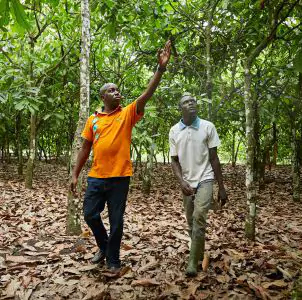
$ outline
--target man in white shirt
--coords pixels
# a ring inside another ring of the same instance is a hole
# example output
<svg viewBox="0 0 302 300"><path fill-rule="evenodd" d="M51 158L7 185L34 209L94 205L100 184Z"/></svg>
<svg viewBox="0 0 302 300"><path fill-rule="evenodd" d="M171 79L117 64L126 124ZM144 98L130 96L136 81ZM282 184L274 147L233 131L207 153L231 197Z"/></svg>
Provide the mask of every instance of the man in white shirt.
<svg viewBox="0 0 302 300"><path fill-rule="evenodd" d="M218 198L223 206L227 200L227 195L224 187L219 159L217 153L217 147L221 144L214 124L208 121L201 119L197 116L197 103L195 98L189 94L185 94L181 99L179 104L182 115L182 119L170 129L169 137L170 149L170 153L172 161L172 169L180 184L183 195L183 200L185 212L189 228L189 232L191 239L191 246L188 266L186 272L188 276L197 276L198 260L203 259L205 244L206 219L208 211L212 206L214 174L219 186Z"/></svg>

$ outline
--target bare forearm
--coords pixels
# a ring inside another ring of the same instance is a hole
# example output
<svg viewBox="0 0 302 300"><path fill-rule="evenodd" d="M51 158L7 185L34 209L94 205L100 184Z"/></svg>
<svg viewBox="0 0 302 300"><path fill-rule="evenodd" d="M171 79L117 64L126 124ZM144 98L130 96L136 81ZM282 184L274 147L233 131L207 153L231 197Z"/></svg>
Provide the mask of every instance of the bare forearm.
<svg viewBox="0 0 302 300"><path fill-rule="evenodd" d="M218 156L216 156L211 160L211 164L217 181L218 183L219 188L224 188L223 179L221 168L220 162Z"/></svg>
<svg viewBox="0 0 302 300"><path fill-rule="evenodd" d="M147 87L142 96L147 98L147 99L151 98L159 84L160 81L163 74L163 72L161 71L156 70L156 71L153 77L150 81Z"/></svg>
<svg viewBox="0 0 302 300"><path fill-rule="evenodd" d="M146 89L143 93L137 100L137 112L139 113L143 112L147 101L151 98L159 84L160 81L163 73L162 72L157 70L154 75L153 77L150 81Z"/></svg>
<svg viewBox="0 0 302 300"><path fill-rule="evenodd" d="M84 141L82 147L78 154L75 166L72 173L73 177L78 178L79 175L81 171L89 156L91 149L92 144L89 142L85 140Z"/></svg>
<svg viewBox="0 0 302 300"><path fill-rule="evenodd" d="M171 162L173 172L174 174L177 178L179 182L180 183L181 183L183 179L182 176L182 172L181 167L179 162L177 161L172 160L172 164Z"/></svg>

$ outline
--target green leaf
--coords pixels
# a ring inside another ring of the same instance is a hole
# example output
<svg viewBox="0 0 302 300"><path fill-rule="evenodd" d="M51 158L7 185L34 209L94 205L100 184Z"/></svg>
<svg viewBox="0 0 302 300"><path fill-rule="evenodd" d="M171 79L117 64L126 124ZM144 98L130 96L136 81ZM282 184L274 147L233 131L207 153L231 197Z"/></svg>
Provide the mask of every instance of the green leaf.
<svg viewBox="0 0 302 300"><path fill-rule="evenodd" d="M33 103L31 103L31 107L34 109L32 110L39 111L39 107ZM29 108L30 108L30 107L29 106Z"/></svg>
<svg viewBox="0 0 302 300"><path fill-rule="evenodd" d="M35 114L35 110L30 106L28 108L31 113L31 114Z"/></svg>
<svg viewBox="0 0 302 300"><path fill-rule="evenodd" d="M96 9L99 3L100 2L96 0L92 0L90 3L90 8L91 12L94 12Z"/></svg>
<svg viewBox="0 0 302 300"><path fill-rule="evenodd" d="M4 27L0 25L0 29L4 32L8 32L8 30ZM1 19L0 21L1 23Z"/></svg>
<svg viewBox="0 0 302 300"><path fill-rule="evenodd" d="M295 70L301 73L302 73L302 49L300 49L300 50L296 55L293 61L293 66Z"/></svg>
<svg viewBox="0 0 302 300"><path fill-rule="evenodd" d="M59 4L59 0L47 0L46 3L50 3L53 7L55 7Z"/></svg>
<svg viewBox="0 0 302 300"><path fill-rule="evenodd" d="M12 5L13 9L13 12L16 20L19 25L27 30L31 29L30 28L29 24L27 20L27 17L24 10L23 5L18 1L20 0L11 0Z"/></svg>
<svg viewBox="0 0 302 300"><path fill-rule="evenodd" d="M43 119L45 121L51 117L51 114L48 114L44 116Z"/></svg>
<svg viewBox="0 0 302 300"><path fill-rule="evenodd" d="M57 113L55 113L56 118L60 120L64 120L64 115Z"/></svg>
<svg viewBox="0 0 302 300"><path fill-rule="evenodd" d="M111 9L115 6L115 2L111 0L106 0L104 1L108 8Z"/></svg>
<svg viewBox="0 0 302 300"><path fill-rule="evenodd" d="M18 102L15 106L15 109L19 111L23 110L25 108L26 104L22 101Z"/></svg>
<svg viewBox="0 0 302 300"><path fill-rule="evenodd" d="M9 10L9 0L0 0L0 26L3 31L3 26L8 25L10 17Z"/></svg>
<svg viewBox="0 0 302 300"><path fill-rule="evenodd" d="M227 9L228 8L229 0L224 0L222 5L223 7L223 9Z"/></svg>

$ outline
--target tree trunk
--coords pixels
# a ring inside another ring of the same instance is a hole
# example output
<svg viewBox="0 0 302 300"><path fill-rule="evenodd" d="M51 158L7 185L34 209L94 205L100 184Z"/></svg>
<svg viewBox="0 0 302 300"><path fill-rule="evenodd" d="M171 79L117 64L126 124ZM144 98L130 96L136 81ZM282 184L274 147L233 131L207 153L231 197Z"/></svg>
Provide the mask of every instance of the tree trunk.
<svg viewBox="0 0 302 300"><path fill-rule="evenodd" d="M25 187L30 189L32 188L33 176L34 165L36 150L36 119L37 119L35 110L31 112L30 127L30 137L29 152L29 156L26 169L25 182ZM35 43L34 39L30 36L30 49L31 57L33 57ZM33 66L34 62L30 60L29 69L30 79L32 83L33 81Z"/></svg>
<svg viewBox="0 0 302 300"><path fill-rule="evenodd" d="M89 115L90 80L89 73L90 38L90 21L89 0L82 0L81 3L82 32L81 49L80 72L80 99L79 118L72 148L70 163L69 179L71 180L72 170L74 168L78 154L82 144L81 133L85 125L85 123ZM80 174L77 187L77 198L69 191L68 196L68 202L67 219L66 230L67 234L72 234L76 235L81 232L80 217L81 205L82 201L80 200L83 182L83 176Z"/></svg>
<svg viewBox="0 0 302 300"><path fill-rule="evenodd" d="M251 93L251 69L255 60L264 49L275 40L278 26L283 23L290 14L299 1L298 0L291 4L289 9L281 17L281 14L284 10L284 5L277 10L275 10L275 5L269 6L269 13L272 17L270 29L266 37L260 41L258 45L251 47L253 48L246 52L249 53L244 64L245 74L245 79L244 98L245 102L246 124L247 152L246 181L248 212L245 225L245 233L247 238L254 240L255 236L256 203L257 203L255 182L254 177L254 158L255 152L254 125L254 116L255 118L253 107L254 107L253 99Z"/></svg>
<svg viewBox="0 0 302 300"><path fill-rule="evenodd" d="M274 141L273 150L273 154L272 165L275 166L276 166L277 162L278 147L277 134L277 127L275 121L273 124L273 137Z"/></svg>
<svg viewBox="0 0 302 300"><path fill-rule="evenodd" d="M212 71L211 54L211 50L212 34L211 34L213 23L213 18L215 9L219 1L215 0L215 4L213 0L212 0L210 2L210 6L207 23L206 32L206 38L205 42L206 46L206 72L207 76L206 83L206 91L208 102L208 119L212 121Z"/></svg>
<svg viewBox="0 0 302 300"><path fill-rule="evenodd" d="M235 146L236 136L236 132L237 131L233 130L232 143L232 151L231 155L232 167L235 167L236 164L235 159Z"/></svg>
<svg viewBox="0 0 302 300"><path fill-rule="evenodd" d="M300 202L300 171L299 150L297 133L300 119L299 116L300 111L301 113L302 93L302 73L299 73L298 88L298 96L296 101L294 101L293 109L292 122L292 139L291 143L292 149L292 176L293 196L293 200L296 202Z"/></svg>
<svg viewBox="0 0 302 300"><path fill-rule="evenodd" d="M32 114L31 112L30 131L30 139L29 152L30 152L27 164L25 179L25 187L30 189L32 188L33 176L34 163L35 159L36 149L36 114L34 111Z"/></svg>
<svg viewBox="0 0 302 300"><path fill-rule="evenodd" d="M257 203L256 194L256 190L254 178L254 169L255 143L255 137L254 133L255 125L254 111L253 98L251 95L251 76L250 65L246 62L245 69L245 86L244 97L245 103L246 125L246 137L247 141L246 160L246 189L247 193L248 213L246 218L245 227L245 234L248 239L253 240L255 239L255 230L256 208L256 201Z"/></svg>
<svg viewBox="0 0 302 300"><path fill-rule="evenodd" d="M148 154L147 157L147 161L145 165L145 169L143 175L142 173L143 177L142 190L144 194L149 195L150 193L151 188L152 184L152 179L153 165L154 149L155 145L152 143L149 148L148 150L146 146L146 150Z"/></svg>
<svg viewBox="0 0 302 300"><path fill-rule="evenodd" d="M163 160L164 166L166 164L165 149L165 139L164 137L163 142L162 148L163 146L162 150Z"/></svg>
<svg viewBox="0 0 302 300"><path fill-rule="evenodd" d="M23 151L22 147L21 132L21 124L22 120L21 115L21 111L18 111L16 117L16 140L17 148L18 166L18 175L23 175L23 157L22 153Z"/></svg>

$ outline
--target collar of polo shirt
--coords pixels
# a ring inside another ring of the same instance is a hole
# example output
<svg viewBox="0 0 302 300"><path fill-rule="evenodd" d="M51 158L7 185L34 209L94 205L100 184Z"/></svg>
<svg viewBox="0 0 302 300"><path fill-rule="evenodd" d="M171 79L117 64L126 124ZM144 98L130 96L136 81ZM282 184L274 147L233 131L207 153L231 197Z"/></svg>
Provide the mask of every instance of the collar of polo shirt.
<svg viewBox="0 0 302 300"><path fill-rule="evenodd" d="M187 125L183 123L183 119L182 118L179 122L179 125L181 130L185 129L187 127L192 127L196 129L199 129L200 123L200 119L201 118L197 117L196 118L191 125L187 126Z"/></svg>

